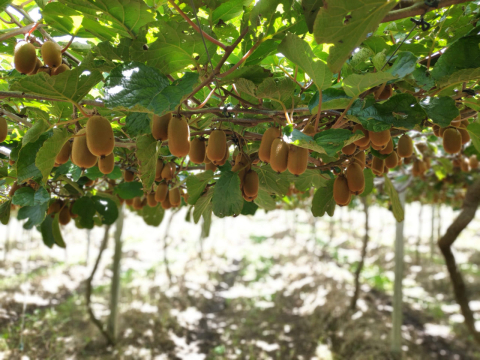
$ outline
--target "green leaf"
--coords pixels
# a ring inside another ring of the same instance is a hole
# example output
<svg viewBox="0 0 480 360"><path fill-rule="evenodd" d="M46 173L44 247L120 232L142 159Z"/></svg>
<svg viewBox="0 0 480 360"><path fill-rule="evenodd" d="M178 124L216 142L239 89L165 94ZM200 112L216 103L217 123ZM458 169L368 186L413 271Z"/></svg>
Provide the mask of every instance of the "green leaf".
<svg viewBox="0 0 480 360"><path fill-rule="evenodd" d="M249 202L245 200L244 201L242 209L241 214L246 216L251 215L255 215L256 212L258 208L258 204L257 206L254 202Z"/></svg>
<svg viewBox="0 0 480 360"><path fill-rule="evenodd" d="M158 205L154 207L144 206L138 213L142 216L145 223L150 226L158 227L161 223L164 217L165 211L161 206L161 204L156 204Z"/></svg>
<svg viewBox="0 0 480 360"><path fill-rule="evenodd" d="M391 68L386 71L387 72L398 78L402 78L410 74L415 70L418 59L415 55L408 51L404 51L399 53L394 63Z"/></svg>
<svg viewBox="0 0 480 360"><path fill-rule="evenodd" d="M63 237L61 233L59 221L59 214L57 213L54 218L52 223L52 227L55 244L61 248L66 248L66 245L64 241Z"/></svg>
<svg viewBox="0 0 480 360"><path fill-rule="evenodd" d="M72 8L58 2L51 2L53 3L48 3L42 11L42 15L46 23L51 27L63 33L68 34L75 35L80 30L82 23L83 19L83 15L79 12Z"/></svg>
<svg viewBox="0 0 480 360"><path fill-rule="evenodd" d="M212 22L216 25L220 19L225 22L234 18L238 16L243 13L243 0L230 0L218 6L213 12L212 17Z"/></svg>
<svg viewBox="0 0 480 360"><path fill-rule="evenodd" d="M28 187L24 187L15 191L15 193L12 199L12 203L16 205L23 206L34 206L34 196L35 192L32 188Z"/></svg>
<svg viewBox="0 0 480 360"><path fill-rule="evenodd" d="M116 203L111 199L104 197L97 196L93 196L91 199L93 200L96 211L102 216L102 223L104 224L111 225L115 222L118 217L118 208Z"/></svg>
<svg viewBox="0 0 480 360"><path fill-rule="evenodd" d="M114 180L118 179L122 177L122 172L119 166L115 166L112 172L111 173L106 175L106 177L112 180Z"/></svg>
<svg viewBox="0 0 480 360"><path fill-rule="evenodd" d="M177 80L170 84L168 79L156 69L140 63L132 63L120 66L112 70L109 77L106 79L105 90L105 102L107 107L122 110L138 112L147 112L154 113L160 116L175 109L180 103L184 96L188 95L192 91L198 80L198 74L192 73L186 73L181 79Z"/></svg>
<svg viewBox="0 0 480 360"><path fill-rule="evenodd" d="M314 138L307 135L296 129L294 129L291 135L291 141L294 145L312 150L316 152L326 154L330 156L335 156L337 152L341 150L345 146L365 136L359 131L353 134L350 130L344 129L329 129L316 134Z"/></svg>
<svg viewBox="0 0 480 360"><path fill-rule="evenodd" d="M256 171L259 177L259 187L264 190L270 194L275 193L281 196L285 195L288 192L290 184L288 178L286 174L277 174L269 165L265 165L261 167L254 167L253 170Z"/></svg>
<svg viewBox="0 0 480 360"><path fill-rule="evenodd" d="M275 210L276 206L275 199L266 191L260 188L257 197L254 201L258 206L266 210L267 211Z"/></svg>
<svg viewBox="0 0 480 360"><path fill-rule="evenodd" d="M322 91L322 111L326 110L341 109L345 109L351 101L351 97L347 96L343 89L330 88ZM311 113L314 114L318 112L319 93L318 90L310 100L308 106Z"/></svg>
<svg viewBox="0 0 480 360"><path fill-rule="evenodd" d="M76 200L72 208L72 212L80 217L77 220L80 226L87 229L92 229L94 225L94 221L93 218L96 213L96 206L94 201L89 197L85 196Z"/></svg>
<svg viewBox="0 0 480 360"><path fill-rule="evenodd" d="M197 201L203 193L208 182L213 178L214 174L213 170L208 170L201 173L194 175L188 175L186 182L188 197L188 204L195 205Z"/></svg>
<svg viewBox="0 0 480 360"><path fill-rule="evenodd" d="M277 50L277 46L278 46L277 42L272 39L270 39L261 43L253 53L248 58L245 62L245 66L249 66L257 64L261 62L262 61L273 52Z"/></svg>
<svg viewBox="0 0 480 360"><path fill-rule="evenodd" d="M215 186L212 200L213 204L213 212L217 217L222 218L226 216L240 215L243 205L243 199L240 187L240 179L237 173L229 171L223 171Z"/></svg>
<svg viewBox="0 0 480 360"><path fill-rule="evenodd" d="M115 186L114 191L114 193L118 195L121 198L126 200L136 198L134 197L139 197L143 196L144 192L143 191L142 183L135 181L133 182L127 182L121 183Z"/></svg>
<svg viewBox="0 0 480 360"><path fill-rule="evenodd" d="M316 18L314 26L314 33L315 39L318 44L335 44L329 50L328 64L333 73L338 73L354 49L358 47L368 34L374 32L387 13L396 5L398 1L372 0L336 0L328 2L328 6L321 7Z"/></svg>
<svg viewBox="0 0 480 360"><path fill-rule="evenodd" d="M266 24L269 24L275 16L276 10L279 4L283 3L283 8L286 12L291 6L291 0L260 0L255 2L255 6L250 13L250 21L254 27L258 27L260 18L266 18L267 20Z"/></svg>
<svg viewBox="0 0 480 360"><path fill-rule="evenodd" d="M149 115L146 113L129 113L126 117L125 121L126 123L123 128L126 133L131 136L135 136L147 134L151 134L150 119Z"/></svg>
<svg viewBox="0 0 480 360"><path fill-rule="evenodd" d="M10 217L11 204L11 200L8 200L0 204L0 221L3 225L7 225L9 221Z"/></svg>
<svg viewBox="0 0 480 360"><path fill-rule="evenodd" d="M309 44L294 34L288 33L284 38L278 47L278 51L282 53L291 61L303 69L313 81L319 91L326 89L331 85L333 75L325 63L320 59L316 61L314 60L315 56Z"/></svg>
<svg viewBox="0 0 480 360"><path fill-rule="evenodd" d="M397 190L396 190L391 181L388 177L386 173L384 176L385 182L385 191L389 197L392 204L392 211L397 222L402 222L404 219L404 210L400 201Z"/></svg>
<svg viewBox="0 0 480 360"><path fill-rule="evenodd" d="M53 135L44 142L41 147L38 151L35 158L35 164L36 168L40 171L42 178L42 182L46 182L50 173L54 167L56 157L61 150L63 146L69 139L71 135L66 128L57 128L53 130Z"/></svg>
<svg viewBox="0 0 480 360"><path fill-rule="evenodd" d="M133 61L137 61L158 69L163 74L170 74L184 70L185 68L199 64L207 64L208 60L208 56L201 35L197 32L192 32L190 25L184 21L180 22L172 21L168 22L162 21L158 21L149 24L149 28L141 31L138 38L132 44L130 50L130 55ZM216 50L216 45L207 41L206 44L208 51L213 56ZM156 38L154 42L146 41L152 37ZM148 50L144 49L144 44L148 44ZM203 31L209 32L208 28L204 28Z"/></svg>
<svg viewBox="0 0 480 360"><path fill-rule="evenodd" d="M104 174L99 170L98 166L94 166L90 168L89 168L84 171L84 176L91 180L95 180L104 176Z"/></svg>
<svg viewBox="0 0 480 360"><path fill-rule="evenodd" d="M314 23L317 16L318 12L323 5L323 0L302 0L302 7L306 23L307 23L308 29L309 32L312 33L314 29Z"/></svg>
<svg viewBox="0 0 480 360"><path fill-rule="evenodd" d="M211 201L214 193L214 189L213 188L209 188L207 192L198 199L195 204L193 214L194 223L197 224L200 219L200 218L207 210L211 205Z"/></svg>
<svg viewBox="0 0 480 360"><path fill-rule="evenodd" d="M440 78L437 82L440 88L442 88L461 83L480 79L480 67L473 69L466 69L457 71L449 75L444 76Z"/></svg>
<svg viewBox="0 0 480 360"><path fill-rule="evenodd" d="M333 216L336 204L333 198L333 191L334 179L330 179L327 183L325 187L320 187L315 193L312 202L312 214L316 217L323 217L326 211L330 216Z"/></svg>
<svg viewBox="0 0 480 360"><path fill-rule="evenodd" d="M298 176L292 176L292 181L295 185L296 188L300 191L306 191L312 187L319 188L325 186L330 177L326 175L321 174L320 170L307 169L304 173Z"/></svg>
<svg viewBox="0 0 480 360"><path fill-rule="evenodd" d="M370 194L373 190L374 186L374 181L373 183L374 177L374 175L371 169L367 168L365 168L363 172L364 173L365 183L365 187L363 192L360 196L364 197Z"/></svg>
<svg viewBox="0 0 480 360"><path fill-rule="evenodd" d="M477 151L480 152L480 123L472 123L467 126L467 130L472 140L472 143Z"/></svg>
<svg viewBox="0 0 480 360"><path fill-rule="evenodd" d="M202 215L204 220L202 224L202 228L201 235L202 238L206 238L209 236L210 232L211 225L212 219L212 210L213 206L210 202L205 210Z"/></svg>
<svg viewBox="0 0 480 360"><path fill-rule="evenodd" d="M51 137L52 133L50 132L41 135L39 139L32 143L29 143L22 148L19 153L19 157L17 163L17 182L23 182L29 179L41 179L42 174L35 164L35 159L39 151L43 144L47 139Z"/></svg>
<svg viewBox="0 0 480 360"><path fill-rule="evenodd" d="M25 206L19 209L17 219L20 220L28 219L28 221L22 226L26 229L31 229L35 226L41 224L45 218L48 207L48 203L46 202L40 205L30 206Z"/></svg>
<svg viewBox="0 0 480 360"><path fill-rule="evenodd" d="M272 78L267 78L258 86L257 93L257 98L265 98L283 103L287 103L291 104L291 97L295 89L296 85L291 79L287 78L276 79Z"/></svg>
<svg viewBox="0 0 480 360"><path fill-rule="evenodd" d="M49 123L43 119L40 119L36 120L34 125L27 131L22 139L22 145L24 146L27 144L31 142L35 142L43 133L49 129Z"/></svg>
<svg viewBox="0 0 480 360"><path fill-rule="evenodd" d="M395 78L392 74L385 72L379 72L377 73L369 73L361 75L357 74L352 74L345 78L343 83L343 87L347 95L353 98L357 97L362 93L367 90L384 83Z"/></svg>
<svg viewBox="0 0 480 360"><path fill-rule="evenodd" d="M54 216L47 216L43 221L37 228L41 233L44 244L51 249L55 243L61 248L65 248L66 246L61 233L58 219L59 213Z"/></svg>
<svg viewBox="0 0 480 360"><path fill-rule="evenodd" d="M420 104L427 114L428 116L433 122L441 127L446 127L450 125L451 121L457 117L460 113L456 105L455 100L448 96L438 97L430 98L428 102L424 102L420 103Z"/></svg>
<svg viewBox="0 0 480 360"><path fill-rule="evenodd" d="M93 87L99 82L103 80L102 74L97 70L88 71L88 75L83 73L88 70L78 66L77 68L67 71L55 76L51 76L44 72L37 73L36 75L22 77L10 85L10 90L23 92L29 94L38 95L64 101L77 102L84 98Z"/></svg>
<svg viewBox="0 0 480 360"><path fill-rule="evenodd" d="M143 189L150 189L155 180L156 162L157 162L156 149L157 142L152 135L144 135L137 137L136 146L136 156L139 162L140 166L141 179L143 184Z"/></svg>

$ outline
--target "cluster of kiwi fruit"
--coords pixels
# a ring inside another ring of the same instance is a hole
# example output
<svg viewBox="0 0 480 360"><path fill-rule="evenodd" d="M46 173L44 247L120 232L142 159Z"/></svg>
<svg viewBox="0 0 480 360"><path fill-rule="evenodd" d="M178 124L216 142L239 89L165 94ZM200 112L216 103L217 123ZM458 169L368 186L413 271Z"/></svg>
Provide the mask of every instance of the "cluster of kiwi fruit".
<svg viewBox="0 0 480 360"><path fill-rule="evenodd" d="M433 125L433 131L436 136L443 138L443 146L446 153L451 154L456 154L460 152L462 148L462 146L469 142L471 138L467 130L466 129L469 123L467 119L463 120L456 120L452 121L451 125L447 127L440 127L437 125Z"/></svg>
<svg viewBox="0 0 480 360"><path fill-rule="evenodd" d="M54 76L64 72L70 69L68 65L62 63L62 50L58 44L52 41L45 41L41 47L40 51L44 63L37 57L36 48L32 43L25 41L20 41L16 46L14 52L14 61L15 69L22 74L33 75L37 74L39 72L45 72L50 75Z"/></svg>
<svg viewBox="0 0 480 360"><path fill-rule="evenodd" d="M8 134L8 126L5 118L4 117L0 117L0 143L2 143L6 138Z"/></svg>
<svg viewBox="0 0 480 360"><path fill-rule="evenodd" d="M114 149L115 141L112 127L109 121L104 117L97 115L89 117L85 128L78 131L72 142L68 141L64 144L61 150L57 155L55 161L56 166L64 164L71 158L72 163L84 169L90 168L94 166L98 163L99 170L104 174L108 174L112 172L114 168L115 162L113 150Z"/></svg>
<svg viewBox="0 0 480 360"><path fill-rule="evenodd" d="M190 131L188 123L184 117L173 117L171 112L161 116L154 114L151 124L152 135L156 140L167 141L169 150L172 155L178 157L183 157L189 154L191 145L190 142Z"/></svg>
<svg viewBox="0 0 480 360"><path fill-rule="evenodd" d="M78 215L73 213L72 209L73 209L74 202L69 203L59 199L55 199L50 202L47 212L47 215L54 217L58 213L59 215L58 220L61 225L66 225L70 223L71 219L74 219L78 217Z"/></svg>
<svg viewBox="0 0 480 360"><path fill-rule="evenodd" d="M479 162L476 154L474 154L469 157L468 157L461 155L458 156L453 159L452 162L454 168L459 168L464 172L469 172L473 170L477 170L479 166Z"/></svg>

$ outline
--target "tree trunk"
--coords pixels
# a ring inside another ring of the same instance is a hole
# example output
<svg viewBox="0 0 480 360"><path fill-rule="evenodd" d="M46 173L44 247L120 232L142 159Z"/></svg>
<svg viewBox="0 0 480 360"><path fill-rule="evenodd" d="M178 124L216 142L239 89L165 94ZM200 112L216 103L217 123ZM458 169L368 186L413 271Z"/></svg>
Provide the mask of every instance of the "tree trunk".
<svg viewBox="0 0 480 360"><path fill-rule="evenodd" d="M4 262L6 262L8 257L9 245L9 232L11 225L12 221L8 221L10 222L6 225L6 232L4 250Z"/></svg>
<svg viewBox="0 0 480 360"><path fill-rule="evenodd" d="M421 244L422 236L423 213L423 205L424 204L420 203L419 218L419 224L418 233L415 251L416 264L419 265L420 263L420 259L419 248Z"/></svg>
<svg viewBox="0 0 480 360"><path fill-rule="evenodd" d="M355 310L360 291L361 284L360 283L360 275L363 268L365 259L367 252L367 248L369 240L369 214L368 210L369 208L368 201L366 197L361 197L364 206L365 218L365 234L361 254L361 259L357 267L355 274L355 289L353 297L351 301L351 305L350 306L352 310Z"/></svg>
<svg viewBox="0 0 480 360"><path fill-rule="evenodd" d="M455 258L451 248L454 243L460 234L468 225L473 219L480 202L480 179L477 179L469 188L466 194L462 211L449 227L444 235L438 241L439 247L445 259L446 264L451 280L456 300L459 305L464 318L465 324L476 342L480 344L480 334L475 327L475 321L473 313L469 305L469 299L466 287L461 274L457 266Z"/></svg>
<svg viewBox="0 0 480 360"><path fill-rule="evenodd" d="M90 254L90 250L91 234L91 230L89 229L87 229L87 243L86 252L85 267L88 267L88 265Z"/></svg>
<svg viewBox="0 0 480 360"><path fill-rule="evenodd" d="M110 305L110 314L107 325L107 330L114 343L116 342L118 329L118 305L120 294L121 256L122 258L122 234L124 218L124 213L123 206L120 206L118 218L116 222L116 228L114 236L115 242L115 247L113 261L113 267L112 269L113 273L111 286Z"/></svg>
<svg viewBox="0 0 480 360"><path fill-rule="evenodd" d="M432 204L431 207L431 228L430 247L430 259L433 259L434 252L435 246L435 220L435 205Z"/></svg>
<svg viewBox="0 0 480 360"><path fill-rule="evenodd" d="M404 221L396 223L395 255L395 270L394 291L393 302L392 325L392 338L391 351L396 358L401 358L401 351L402 336L401 329L403 318L402 314L403 296L403 292L402 283L404 275ZM405 190L399 194L401 206L405 209Z"/></svg>
<svg viewBox="0 0 480 360"><path fill-rule="evenodd" d="M441 208L441 204L438 204L437 209L437 240L441 238L442 228L442 223Z"/></svg>

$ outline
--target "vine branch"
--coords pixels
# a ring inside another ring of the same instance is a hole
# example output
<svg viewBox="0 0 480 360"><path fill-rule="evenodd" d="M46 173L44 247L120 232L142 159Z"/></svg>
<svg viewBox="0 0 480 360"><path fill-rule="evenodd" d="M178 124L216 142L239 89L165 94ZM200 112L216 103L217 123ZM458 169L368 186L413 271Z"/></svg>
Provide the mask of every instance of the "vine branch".
<svg viewBox="0 0 480 360"><path fill-rule="evenodd" d="M422 15L428 12L453 5L469 2L471 0L440 0L438 6L435 8L427 6L423 1L417 3L411 6L397 10L393 10L389 12L381 22L389 22L405 18L412 17L419 15Z"/></svg>

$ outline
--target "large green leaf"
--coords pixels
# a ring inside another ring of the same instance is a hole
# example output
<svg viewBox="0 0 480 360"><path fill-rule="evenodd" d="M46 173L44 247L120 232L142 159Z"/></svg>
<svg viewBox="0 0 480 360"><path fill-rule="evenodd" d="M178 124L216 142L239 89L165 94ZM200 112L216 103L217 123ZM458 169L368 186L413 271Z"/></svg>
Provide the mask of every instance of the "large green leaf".
<svg viewBox="0 0 480 360"><path fill-rule="evenodd" d="M118 217L118 208L116 203L111 199L106 197L100 196L93 196L91 199L93 200L96 211L101 215L103 224L111 225L115 222Z"/></svg>
<svg viewBox="0 0 480 360"><path fill-rule="evenodd" d="M175 109L181 102L184 96L188 95L192 91L198 80L198 74L192 73L186 73L181 79L176 81L171 84L167 78L156 69L140 63L131 63L114 68L106 80L105 89L105 102L108 107L123 110L138 112L147 112L154 113L160 116Z"/></svg>
<svg viewBox="0 0 480 360"><path fill-rule="evenodd" d="M17 164L17 181L22 182L29 179L41 179L42 175L41 171L36 167L35 162L36 156L40 149L43 145L46 140L52 136L52 132L48 132L41 135L35 142L29 143L20 150L18 159Z"/></svg>
<svg viewBox="0 0 480 360"><path fill-rule="evenodd" d="M230 171L223 171L215 186L212 200L213 204L213 213L218 217L222 218L228 216L238 215L241 213L243 205L243 199L240 187L240 179L237 173Z"/></svg>
<svg viewBox="0 0 480 360"><path fill-rule="evenodd" d="M35 75L22 77L11 84L10 89L16 91L20 91L29 94L38 95L64 101L77 102L84 98L93 87L99 82L103 80L102 74L97 70L93 70L86 72L86 68L78 67L55 76L51 76L44 72L41 72Z"/></svg>
<svg viewBox="0 0 480 360"><path fill-rule="evenodd" d="M320 187L315 193L312 202L312 214L316 217L320 217L324 216L326 211L330 216L333 216L336 204L333 198L333 193L334 179L330 179L327 183L325 187Z"/></svg>
<svg viewBox="0 0 480 360"><path fill-rule="evenodd" d="M467 130L472 140L472 143L477 151L480 152L480 123L472 123L467 126Z"/></svg>
<svg viewBox="0 0 480 360"><path fill-rule="evenodd" d="M260 189L264 190L270 194L274 193L283 196L288 192L290 183L289 182L287 174L278 174L272 169L270 165L265 165L261 167L254 167L253 170L256 171L259 177L259 183Z"/></svg>
<svg viewBox="0 0 480 360"><path fill-rule="evenodd" d="M214 189L213 188L209 188L209 190L198 199L195 204L193 213L193 217L195 224L199 221L201 216L209 209L209 205L211 207L211 201L214 193ZM211 208L210 209L211 212Z"/></svg>
<svg viewBox="0 0 480 360"><path fill-rule="evenodd" d="M307 23L308 29L309 32L312 33L314 28L314 23L319 10L323 5L323 0L302 0L302 7L306 23Z"/></svg>
<svg viewBox="0 0 480 360"><path fill-rule="evenodd" d="M442 127L446 127L450 125L451 121L457 117L460 113L456 105L455 100L448 96L443 97L438 97L430 98L428 102L419 103L426 112L429 118L436 124Z"/></svg>
<svg viewBox="0 0 480 360"><path fill-rule="evenodd" d="M46 121L45 120L40 118L40 119L36 120L34 124L25 134L22 139L22 142L23 146L31 142L35 142L50 126L50 124Z"/></svg>
<svg viewBox="0 0 480 360"><path fill-rule="evenodd" d="M395 188L392 183L387 174L384 175L385 183L385 191L389 197L392 205L392 211L397 222L402 222L404 219L404 210L400 201L397 190Z"/></svg>
<svg viewBox="0 0 480 360"><path fill-rule="evenodd" d="M343 87L345 91L346 95L355 98L359 96L362 92L384 83L395 78L393 75L387 72L379 72L377 73L369 73L361 75L355 74L350 75L344 79L344 83Z"/></svg>
<svg viewBox="0 0 480 360"><path fill-rule="evenodd" d="M0 221L3 225L7 225L9 221L10 217L11 204L11 200L8 200L0 204Z"/></svg>
<svg viewBox="0 0 480 360"><path fill-rule="evenodd" d="M147 134L151 134L150 119L149 114L145 113L129 113L126 117L125 121L126 123L123 129L125 132L131 136L135 136Z"/></svg>
<svg viewBox="0 0 480 360"><path fill-rule="evenodd" d="M36 191L29 187L24 187L17 190L14 195L12 199L12 203L16 205L23 206L33 206L42 204L50 200L50 195L42 186Z"/></svg>
<svg viewBox="0 0 480 360"><path fill-rule="evenodd" d="M188 176L186 182L188 197L188 204L195 205L197 201L203 193L208 182L214 177L214 173L211 169L206 171L195 175Z"/></svg>
<svg viewBox="0 0 480 360"><path fill-rule="evenodd" d="M276 206L276 203L274 198L266 191L262 189L260 189L257 195L257 197L254 201L258 206L268 211L273 210L275 210Z"/></svg>
<svg viewBox="0 0 480 360"><path fill-rule="evenodd" d="M276 101L278 102L291 104L291 97L295 89L296 85L291 79L287 78L275 79L271 78L267 78L258 86L257 93L257 98L264 98Z"/></svg>
<svg viewBox="0 0 480 360"><path fill-rule="evenodd" d="M374 175L371 169L367 168L365 168L363 172L364 173L365 183L365 187L363 193L360 195L363 197L367 196L372 192L374 187L374 183L373 181L375 176Z"/></svg>
<svg viewBox="0 0 480 360"><path fill-rule="evenodd" d="M157 142L152 135L144 135L137 137L136 148L137 146L136 155L140 165L140 177L142 181L144 189L146 190L150 189L155 180L156 162L157 162L156 149Z"/></svg>
<svg viewBox="0 0 480 360"><path fill-rule="evenodd" d="M302 68L314 82L319 91L330 87L333 75L326 64L321 59L314 60L315 56L308 43L294 34L288 33L284 38L278 47L278 51L282 53L291 61Z"/></svg>
<svg viewBox="0 0 480 360"><path fill-rule="evenodd" d="M29 219L25 223L23 227L26 229L31 229L35 226L41 224L45 218L48 207L48 202L46 202L41 204L32 206L25 206L19 209L17 219L20 220Z"/></svg>
<svg viewBox="0 0 480 360"><path fill-rule="evenodd" d="M387 72L398 78L402 78L410 74L415 70L418 59L415 55L407 51L399 53L396 59L391 68L386 71Z"/></svg>
<svg viewBox="0 0 480 360"><path fill-rule="evenodd" d="M77 220L78 224L83 228L92 229L94 225L94 220L93 218L96 213L96 205L94 201L91 197L85 196L75 201L72 210L73 214L77 214L79 217Z"/></svg>
<svg viewBox="0 0 480 360"><path fill-rule="evenodd" d="M47 181L48 177L54 166L56 157L62 148L65 143L67 142L71 135L65 128L57 128L53 130L53 135L45 141L41 147L38 151L35 158L35 165L41 173L43 182Z"/></svg>
<svg viewBox="0 0 480 360"><path fill-rule="evenodd" d="M212 14L212 21L215 25L220 20L225 22L234 18L242 14L243 10L243 4L244 0L230 0L223 3L214 10ZM274 0L269 0L272 1Z"/></svg>
<svg viewBox="0 0 480 360"><path fill-rule="evenodd" d="M150 226L158 227L161 223L164 217L165 211L162 207L161 204L157 204L155 207L145 206L138 212L142 216L145 223Z"/></svg>
<svg viewBox="0 0 480 360"><path fill-rule="evenodd" d="M480 66L479 68L459 70L449 75L444 76L440 78L437 82L438 82L439 87L443 88L448 86L470 81L480 79Z"/></svg>
<svg viewBox="0 0 480 360"><path fill-rule="evenodd" d="M47 216L43 221L37 228L41 233L44 244L51 249L55 243L60 247L63 248L67 247L61 234L59 222L58 220L59 214L54 215L56 216Z"/></svg>
<svg viewBox="0 0 480 360"><path fill-rule="evenodd" d="M53 28L67 34L76 35L80 29L83 21L83 15L79 12L72 8L58 2L49 2L42 11L42 15L45 21Z"/></svg>
<svg viewBox="0 0 480 360"><path fill-rule="evenodd" d="M134 197L139 197L143 196L144 193L142 189L142 183L135 181L133 182L126 182L116 185L114 192L116 194L121 198L126 200L136 198Z"/></svg>
<svg viewBox="0 0 480 360"><path fill-rule="evenodd" d="M353 134L350 130L344 129L329 129L316 134L314 138L307 135L296 129L294 129L292 133L291 140L292 143L300 147L306 148L321 153L326 154L329 156L333 156L345 146L365 136L359 131Z"/></svg>
<svg viewBox="0 0 480 360"><path fill-rule="evenodd" d="M314 32L315 40L320 44L334 44L329 50L328 64L333 73L338 73L354 49L358 47L368 34L373 32L381 21L390 10L397 4L398 0L384 1L386 0L337 0L328 2L328 6L321 7L316 18L314 26Z"/></svg>

